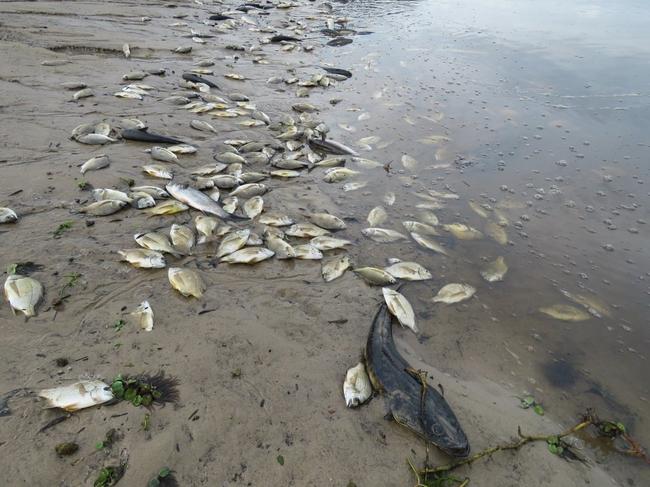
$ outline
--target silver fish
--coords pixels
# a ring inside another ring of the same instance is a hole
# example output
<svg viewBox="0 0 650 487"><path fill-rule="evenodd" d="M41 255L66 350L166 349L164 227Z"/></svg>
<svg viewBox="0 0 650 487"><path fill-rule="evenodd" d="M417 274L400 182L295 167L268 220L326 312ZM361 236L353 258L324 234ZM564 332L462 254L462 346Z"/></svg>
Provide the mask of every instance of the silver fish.
<svg viewBox="0 0 650 487"><path fill-rule="evenodd" d="M83 163L80 170L81 174L85 174L88 170L96 170L104 168L109 166L110 162L109 157L105 154L100 154L90 159Z"/></svg>
<svg viewBox="0 0 650 487"><path fill-rule="evenodd" d="M81 143L89 145L102 145L108 143L116 142L118 140L104 135L92 133L87 134L83 135L77 137L76 140ZM93 128L94 131L94 125Z"/></svg>
<svg viewBox="0 0 650 487"><path fill-rule="evenodd" d="M334 280L343 275L347 269L349 269L352 265L350 258L346 253L346 255L338 256L323 262L321 272L323 279L327 282Z"/></svg>
<svg viewBox="0 0 650 487"><path fill-rule="evenodd" d="M115 200L103 200L92 203L80 209L80 212L85 213L96 216L106 216L115 213L125 207L127 203L123 201Z"/></svg>
<svg viewBox="0 0 650 487"><path fill-rule="evenodd" d="M186 204L191 207L203 212L217 216L223 219L230 219L233 217L226 212L213 200L208 196L196 189L175 183L169 183L166 187L167 192L174 198Z"/></svg>
<svg viewBox="0 0 650 487"><path fill-rule="evenodd" d="M6 207L0 207L0 224L17 222L16 221L18 220L18 216L14 210Z"/></svg>

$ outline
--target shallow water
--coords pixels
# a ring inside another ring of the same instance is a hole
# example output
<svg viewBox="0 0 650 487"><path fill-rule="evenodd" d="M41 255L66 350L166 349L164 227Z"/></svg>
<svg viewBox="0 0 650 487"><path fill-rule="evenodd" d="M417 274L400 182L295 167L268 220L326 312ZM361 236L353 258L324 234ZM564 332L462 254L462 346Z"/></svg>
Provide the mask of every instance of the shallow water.
<svg viewBox="0 0 650 487"><path fill-rule="evenodd" d="M460 305L431 304L431 285L415 285L406 291L416 306L424 334L432 337L412 346L438 366L465 373L483 373L539 396L549 409L568 418L591 404L604 414L622 417L642 439L650 434L647 417L650 334L647 318L650 273L648 163L647 127L650 120L650 66L645 62L650 48L647 31L650 10L643 2L520 2L478 1L356 2L335 5L336 11L350 18L349 28L374 32L353 37L354 44L331 49L330 63L353 70L353 82L341 86L345 103L358 107L360 111L340 110L330 120L331 137L353 144L360 138L375 134L383 140L360 155L390 165L390 174L381 168L366 171L359 179L371 181L366 188L340 196L340 205L361 214L382 203L384 191L394 191L398 197L385 227L401 230L400 220L419 219L416 204L425 202L417 196L429 190L458 193L459 199L443 201L446 207L436 212L442 222L463 222L482 230L488 220L497 221L493 210L483 219L468 206L469 201L499 209L508 220L509 245L501 246L488 237L478 241L443 240L451 246L449 258L404 245L386 245L369 260L378 265L384 257L412 258L434 271L434 290L448 282L466 282L478 287L476 299ZM574 304L560 293L561 289L595 298L609 307L610 315L575 323L559 321L538 312L540 305ZM481 279L478 269L501 254L510 268L503 283L488 283ZM448 137L450 141L427 145L417 140L433 134ZM420 162L414 170L405 169L400 160L405 153Z"/></svg>

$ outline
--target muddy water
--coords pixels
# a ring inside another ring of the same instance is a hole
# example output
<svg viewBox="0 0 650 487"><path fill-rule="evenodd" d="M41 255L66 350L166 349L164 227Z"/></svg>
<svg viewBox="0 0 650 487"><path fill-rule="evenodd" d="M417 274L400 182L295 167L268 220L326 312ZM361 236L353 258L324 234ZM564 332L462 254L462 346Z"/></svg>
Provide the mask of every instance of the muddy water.
<svg viewBox="0 0 650 487"><path fill-rule="evenodd" d="M649 228L650 204L647 129L650 122L650 66L644 62L650 50L646 28L650 11L642 2L567 2L424 1L420 2L351 2L336 8L351 18L354 29L374 31L369 35L356 35L352 45L336 48L328 60L354 70L354 82L342 87L342 97L352 108L328 120L335 135L349 143L373 134L382 138L371 150L360 149L362 155L390 165L390 173L378 167L359 178L370 182L366 188L338 197L341 204L363 213L381 203L386 190L398 195L387 227L399 229L401 219L419 219L418 205L428 190L458 194L436 213L442 222L463 222L483 231L488 220L497 221L496 209L506 218L509 243L503 247L489 238L473 241L446 239L451 255L447 258L407 246L384 247L366 260L377 263L386 257L414 258L434 271L436 287L448 282L467 282L479 288L475 301L457 306L432 305L430 285L413 286L411 291L426 338L418 342L407 333L404 338L431 363L462 376L480 373L538 396L556 414L569 418L590 405L626 420L641 438L650 435L648 419L650 330L647 321L650 271ZM591 296L608 308L609 314L575 323L561 322L538 312L540 306L571 303L559 290ZM482 281L478 269L498 256L504 256L510 270L501 284ZM420 164L412 170L401 165L402 154L413 156ZM429 144L418 141L431 135L447 136L448 142ZM485 219L467 205L471 200L486 208Z"/></svg>

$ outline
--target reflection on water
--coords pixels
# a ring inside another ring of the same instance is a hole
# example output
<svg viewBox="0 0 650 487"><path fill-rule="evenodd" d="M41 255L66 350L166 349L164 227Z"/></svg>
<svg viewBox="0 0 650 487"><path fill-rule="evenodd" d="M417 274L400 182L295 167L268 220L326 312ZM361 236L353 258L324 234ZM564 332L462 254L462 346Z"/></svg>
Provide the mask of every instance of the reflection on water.
<svg viewBox="0 0 650 487"><path fill-rule="evenodd" d="M384 227L402 231L401 220L425 220L423 205L429 204L442 223L463 222L483 232L485 238L463 241L446 234L437 240L447 244L449 258L406 244L376 245L364 264L380 264L389 257L417 260L434 272L434 283L413 285L407 292L419 314L425 339L419 344L407 334L402 337L429 361L456 374L486 376L542 397L556 416L570 418L590 404L626 420L640 438L650 438L648 419L650 328L647 318L650 289L649 200L650 64L646 62L650 49L650 6L641 1L591 2L465 0L408 2L351 2L334 5L337 14L350 17L349 28L374 31L371 35L354 37L354 44L329 50L331 64L353 70L355 83L340 86L346 103L328 119L332 136L360 149L363 156L387 165L390 175L381 167L366 169L360 179L371 183L363 189L339 195L339 189L331 189L343 208L362 214L381 203L387 191L397 194ZM465 304L450 306L431 303L430 297L447 282L466 282L478 288L477 296ZM509 268L503 282L486 283L478 271L498 256L503 256ZM538 311L554 305L572 306L584 315L579 321L561 321ZM491 234L495 224L505 232L510 243L501 246ZM456 193L459 199L448 199L439 193Z"/></svg>

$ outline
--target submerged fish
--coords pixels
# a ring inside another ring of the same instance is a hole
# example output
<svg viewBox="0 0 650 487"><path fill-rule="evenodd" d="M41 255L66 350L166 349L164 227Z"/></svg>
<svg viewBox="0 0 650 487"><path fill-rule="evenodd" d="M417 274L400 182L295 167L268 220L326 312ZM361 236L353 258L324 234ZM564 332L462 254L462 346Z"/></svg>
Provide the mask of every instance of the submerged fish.
<svg viewBox="0 0 650 487"><path fill-rule="evenodd" d="M422 223L415 221L403 221L402 224L406 230L412 233L416 233L421 235L424 234L434 236L438 236L440 235L436 229L433 226Z"/></svg>
<svg viewBox="0 0 650 487"><path fill-rule="evenodd" d="M436 296L432 299L434 303L440 302L448 304L458 303L470 298L475 294L476 290L475 288L467 284L452 283L446 285L440 289Z"/></svg>
<svg viewBox="0 0 650 487"><path fill-rule="evenodd" d="M205 286L200 276L196 271L189 269L172 267L168 269L168 279L173 288L186 297L192 296L196 298L200 298L205 290Z"/></svg>
<svg viewBox="0 0 650 487"><path fill-rule="evenodd" d="M35 309L42 297L43 293L43 286L35 279L17 274L10 274L7 278L4 284L4 294L11 307L13 312L20 311L27 317L31 317L36 315Z"/></svg>
<svg viewBox="0 0 650 487"><path fill-rule="evenodd" d="M495 282L502 281L504 277L508 270L508 267L503 257L499 256L493 261L487 264L480 272L481 276L488 282Z"/></svg>
<svg viewBox="0 0 650 487"><path fill-rule="evenodd" d="M359 406L367 401L372 395L372 386L369 378L367 374L363 363L359 363L347 371L345 380L343 386L343 392L346 406L351 408Z"/></svg>
<svg viewBox="0 0 650 487"><path fill-rule="evenodd" d="M410 328L415 333L419 333L415 321L415 315L412 306L402 294L390 288L384 287L382 291L384 299L389 310L398 320L402 326Z"/></svg>
<svg viewBox="0 0 650 487"><path fill-rule="evenodd" d="M367 217L367 220L371 228L372 227L377 227L386 221L388 215L384 209L384 208L380 206L376 206L370 211Z"/></svg>
<svg viewBox="0 0 650 487"><path fill-rule="evenodd" d="M456 238L462 240L472 240L479 239L483 238L483 234L479 231L467 225L459 223L455 223L451 224L446 224L442 225L443 229L451 233Z"/></svg>
<svg viewBox="0 0 650 487"><path fill-rule="evenodd" d="M485 233L493 239L498 243L505 246L508 242L508 237L505 229L501 226L493 222L488 222L485 227Z"/></svg>
<svg viewBox="0 0 650 487"><path fill-rule="evenodd" d="M545 307L540 307L538 311L555 319L563 321L578 322L588 320L591 316L586 312L573 306L564 304L558 304Z"/></svg>
<svg viewBox="0 0 650 487"><path fill-rule="evenodd" d="M84 380L70 385L41 390L37 395L47 400L47 408L59 408L68 412L72 412L105 403L114 399L114 396L109 385L99 380Z"/></svg>
<svg viewBox="0 0 650 487"><path fill-rule="evenodd" d="M368 238L376 242L383 243L388 243L395 242L401 240L406 240L408 237L401 233L390 229L378 228L372 227L361 229L361 233Z"/></svg>
<svg viewBox="0 0 650 487"><path fill-rule="evenodd" d="M560 289L560 292L566 297L572 301L584 307L589 313L598 318L602 318L602 316L611 317L611 311L607 305L599 300L595 297L571 293L568 291Z"/></svg>

